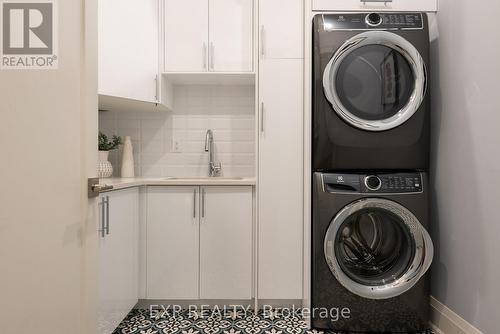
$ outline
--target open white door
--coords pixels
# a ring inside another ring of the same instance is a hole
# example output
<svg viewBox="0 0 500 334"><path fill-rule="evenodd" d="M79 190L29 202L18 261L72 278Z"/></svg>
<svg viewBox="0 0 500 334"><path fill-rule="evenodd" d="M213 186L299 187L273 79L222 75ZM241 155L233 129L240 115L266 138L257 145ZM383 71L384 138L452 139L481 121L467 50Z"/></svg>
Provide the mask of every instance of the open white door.
<svg viewBox="0 0 500 334"><path fill-rule="evenodd" d="M65 0L56 2L58 6L54 19L58 24L58 69L49 70L41 69L0 69L0 171L3 189L0 193L0 264L2 268L0 282L0 332L9 334L28 333L50 334L59 333L95 333L95 310L97 233L95 200L88 201L86 188L87 178L94 176L97 159L97 11L96 0Z"/></svg>

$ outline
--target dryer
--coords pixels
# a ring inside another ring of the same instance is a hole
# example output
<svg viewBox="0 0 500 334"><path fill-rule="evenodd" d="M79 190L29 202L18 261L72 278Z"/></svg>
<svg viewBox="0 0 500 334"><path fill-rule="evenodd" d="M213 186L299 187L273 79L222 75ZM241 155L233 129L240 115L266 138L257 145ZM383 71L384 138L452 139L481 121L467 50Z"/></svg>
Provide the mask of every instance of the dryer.
<svg viewBox="0 0 500 334"><path fill-rule="evenodd" d="M313 179L312 269L311 318L313 328L343 332L415 333L429 329L429 279L427 272L433 259L433 244L429 235L427 174L409 172L376 174L336 173L329 174L315 173Z"/></svg>
<svg viewBox="0 0 500 334"><path fill-rule="evenodd" d="M316 14L313 20L313 109L312 149L313 171L355 170L394 170L398 169L425 170L429 167L430 118L429 77L429 33L426 13L328 13Z"/></svg>

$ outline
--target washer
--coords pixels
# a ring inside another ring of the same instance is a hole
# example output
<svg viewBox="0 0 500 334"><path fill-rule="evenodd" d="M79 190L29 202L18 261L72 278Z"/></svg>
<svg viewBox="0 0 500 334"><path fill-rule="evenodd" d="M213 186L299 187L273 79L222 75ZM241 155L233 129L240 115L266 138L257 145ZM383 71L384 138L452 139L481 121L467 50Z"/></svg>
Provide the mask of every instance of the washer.
<svg viewBox="0 0 500 334"><path fill-rule="evenodd" d="M429 329L429 279L427 272L433 259L433 244L428 233L428 199L426 174L407 172L390 174L353 174L339 173L331 174L315 173L313 177L312 278L311 305L312 328L347 332L357 332L412 333ZM324 309L329 311L325 316Z"/></svg>
<svg viewBox="0 0 500 334"><path fill-rule="evenodd" d="M429 36L427 16L423 13L330 13L315 15L313 23L313 170L318 171L392 169L427 170L429 166L430 117L429 78Z"/></svg>

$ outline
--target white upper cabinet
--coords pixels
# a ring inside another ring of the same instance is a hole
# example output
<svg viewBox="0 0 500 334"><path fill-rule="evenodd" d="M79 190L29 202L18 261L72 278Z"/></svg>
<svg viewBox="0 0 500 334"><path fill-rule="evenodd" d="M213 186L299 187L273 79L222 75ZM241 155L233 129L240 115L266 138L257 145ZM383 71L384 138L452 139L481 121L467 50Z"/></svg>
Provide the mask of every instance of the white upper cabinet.
<svg viewBox="0 0 500 334"><path fill-rule="evenodd" d="M258 299L302 299L303 253L303 59L265 59L260 62L259 79L260 119L259 152L259 170L258 261Z"/></svg>
<svg viewBox="0 0 500 334"><path fill-rule="evenodd" d="M253 211L252 186L211 186L213 187L201 187L200 255L200 299L234 299L247 300L252 298L253 266Z"/></svg>
<svg viewBox="0 0 500 334"><path fill-rule="evenodd" d="M147 299L196 299L200 296L198 290L199 270L199 213L198 209L199 193L199 187L179 186L171 186L167 187L148 187L147 194Z"/></svg>
<svg viewBox="0 0 500 334"><path fill-rule="evenodd" d="M260 0L259 5L259 50L260 58L303 58L303 32L304 10L304 0L287 0L285 4L282 0Z"/></svg>
<svg viewBox="0 0 500 334"><path fill-rule="evenodd" d="M165 44L165 71L172 72L200 72L208 70L208 0L164 0Z"/></svg>
<svg viewBox="0 0 500 334"><path fill-rule="evenodd" d="M433 12L437 11L438 5L438 0L403 0L381 1L371 1L349 0L313 0L313 10L316 11L422 11Z"/></svg>
<svg viewBox="0 0 500 334"><path fill-rule="evenodd" d="M209 19L210 53L209 51L210 70L218 72L232 72L236 71L245 72L250 72L253 68L252 59L253 31L253 4L252 0L210 0Z"/></svg>
<svg viewBox="0 0 500 334"><path fill-rule="evenodd" d="M99 8L99 55L98 90L100 95L123 98L154 103L158 102L158 75L159 71L158 50L158 0L99 0L98 4Z"/></svg>
<svg viewBox="0 0 500 334"><path fill-rule="evenodd" d="M253 0L188 0L184 1L172 0L165 0L164 13L165 30L164 34L165 48L165 72L251 72L253 68Z"/></svg>

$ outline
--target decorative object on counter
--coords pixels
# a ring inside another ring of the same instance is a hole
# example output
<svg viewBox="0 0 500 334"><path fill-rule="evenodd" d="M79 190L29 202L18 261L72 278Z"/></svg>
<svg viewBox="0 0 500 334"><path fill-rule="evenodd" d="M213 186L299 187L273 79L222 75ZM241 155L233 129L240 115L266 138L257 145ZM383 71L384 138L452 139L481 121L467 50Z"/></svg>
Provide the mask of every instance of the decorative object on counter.
<svg viewBox="0 0 500 334"><path fill-rule="evenodd" d="M131 178L135 176L134 166L133 149L131 138L130 136L126 136L125 139L123 147L122 158L121 173L121 177L126 178Z"/></svg>
<svg viewBox="0 0 500 334"><path fill-rule="evenodd" d="M108 138L103 132L99 132L98 143L99 141L99 160L97 169L98 177L103 178L111 177L113 173L113 167L109 160L109 151L116 149L123 143L121 137L114 135L111 141Z"/></svg>

